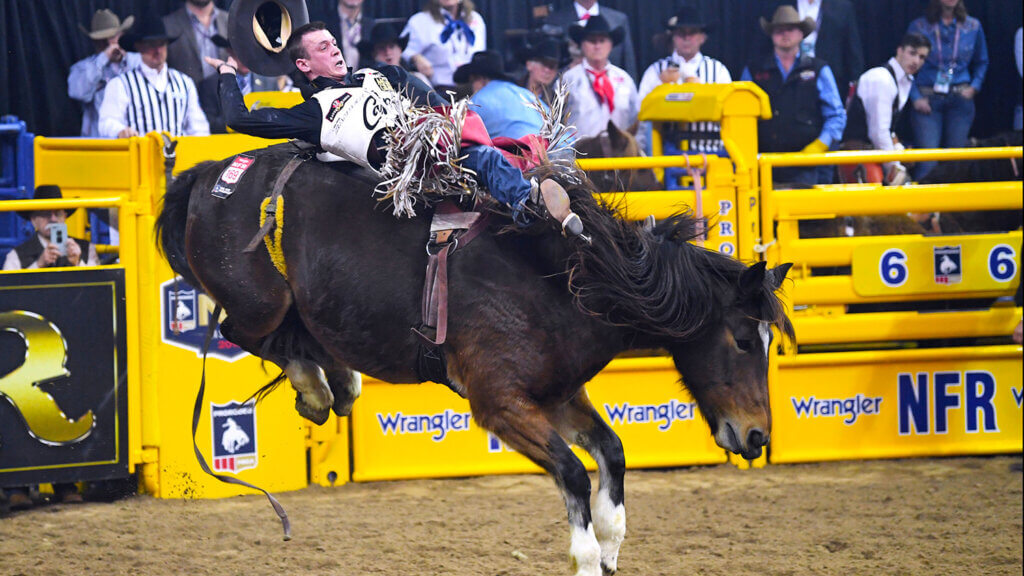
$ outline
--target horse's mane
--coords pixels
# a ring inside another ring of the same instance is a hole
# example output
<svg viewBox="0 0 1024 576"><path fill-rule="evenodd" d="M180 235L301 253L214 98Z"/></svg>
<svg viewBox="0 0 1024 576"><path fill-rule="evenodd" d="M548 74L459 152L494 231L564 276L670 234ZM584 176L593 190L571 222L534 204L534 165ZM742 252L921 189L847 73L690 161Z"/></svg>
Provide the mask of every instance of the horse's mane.
<svg viewBox="0 0 1024 576"><path fill-rule="evenodd" d="M650 230L620 217L620 207L596 198L586 184L570 189L573 209L579 214L592 241L589 245L581 242L568 260L569 286L578 308L613 325L630 327L645 333L677 340L694 339L712 317L714 309L722 303L722 294L736 294L741 273L748 267L736 259L689 243L701 233L697 221L689 211L680 212L662 221ZM766 279L760 298L759 321L769 322L792 339L793 330L782 303Z"/></svg>

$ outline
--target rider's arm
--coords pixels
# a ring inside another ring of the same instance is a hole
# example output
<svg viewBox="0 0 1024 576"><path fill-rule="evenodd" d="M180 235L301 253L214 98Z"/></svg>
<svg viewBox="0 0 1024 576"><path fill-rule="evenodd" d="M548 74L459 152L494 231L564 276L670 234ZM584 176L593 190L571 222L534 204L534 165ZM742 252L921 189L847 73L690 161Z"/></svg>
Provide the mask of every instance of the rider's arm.
<svg viewBox="0 0 1024 576"><path fill-rule="evenodd" d="M295 138L319 146L321 128L320 105L316 100L309 100L291 108L261 108L250 111L246 107L234 74L224 73L220 75L219 94L226 124L235 131L254 136L273 139L280 138Z"/></svg>

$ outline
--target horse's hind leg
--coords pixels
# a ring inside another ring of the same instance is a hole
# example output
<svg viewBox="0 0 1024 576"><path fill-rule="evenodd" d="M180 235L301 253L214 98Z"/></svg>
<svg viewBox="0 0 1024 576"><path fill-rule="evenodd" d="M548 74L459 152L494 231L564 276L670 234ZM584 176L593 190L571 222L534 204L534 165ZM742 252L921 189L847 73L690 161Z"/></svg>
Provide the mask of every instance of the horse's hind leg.
<svg viewBox="0 0 1024 576"><path fill-rule="evenodd" d="M595 533L601 548L601 566L605 574L614 574L617 569L617 557L626 532L626 517L624 503L624 487L625 457L620 439L594 408L582 388L571 402L549 412L548 418L567 442L574 443L585 449L598 464L600 483L592 511Z"/></svg>
<svg viewBox="0 0 1024 576"><path fill-rule="evenodd" d="M333 395L333 404L332 408L337 416L349 416L354 402L361 394L362 382L362 375L346 366L336 364L325 369L328 386Z"/></svg>
<svg viewBox="0 0 1024 576"><path fill-rule="evenodd" d="M544 413L529 398L497 395L490 391L474 394L474 387L469 387L471 408L478 423L493 432L509 446L526 456L553 476L562 493L567 510L571 533L570 555L575 576L601 576L601 549L596 537L591 517L590 502L591 483L586 469L548 420Z"/></svg>

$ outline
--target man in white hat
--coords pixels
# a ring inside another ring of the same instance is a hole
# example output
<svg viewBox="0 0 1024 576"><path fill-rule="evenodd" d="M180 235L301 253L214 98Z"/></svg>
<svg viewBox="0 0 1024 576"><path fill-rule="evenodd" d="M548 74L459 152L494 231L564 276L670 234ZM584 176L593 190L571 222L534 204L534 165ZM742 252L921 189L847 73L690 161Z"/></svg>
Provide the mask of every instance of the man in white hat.
<svg viewBox="0 0 1024 576"><path fill-rule="evenodd" d="M132 26L135 17L129 16L122 22L116 14L107 9L100 9L94 13L89 30L79 24L82 32L92 40L95 50L94 54L77 62L71 67L68 79L68 91L71 98L82 103L83 111L81 137L99 138L98 120L104 93L108 81L126 71L137 68L141 63L141 56L136 52L127 52L119 46L118 42L123 32Z"/></svg>

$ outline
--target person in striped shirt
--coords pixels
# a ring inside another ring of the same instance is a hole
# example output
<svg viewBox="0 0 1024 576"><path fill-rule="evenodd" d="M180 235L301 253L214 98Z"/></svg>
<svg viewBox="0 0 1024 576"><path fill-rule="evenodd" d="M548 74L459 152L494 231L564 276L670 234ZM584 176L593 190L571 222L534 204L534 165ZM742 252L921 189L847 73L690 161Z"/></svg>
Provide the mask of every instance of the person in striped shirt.
<svg viewBox="0 0 1024 576"><path fill-rule="evenodd" d="M656 61L647 68L643 75L638 89L641 100L657 87L663 84L670 83L680 84L685 83L730 83L732 79L729 71L720 61L702 54L701 49L706 40L711 27L703 19L694 7L682 7L677 14L666 23L666 27L670 33L674 50L671 55ZM689 151L713 153L722 149L721 141L716 137L712 139L702 139L694 138L689 141ZM689 132L717 134L719 130L719 124L710 122L698 122L688 127ZM650 130L650 124L645 121L641 127L642 131ZM673 148L681 143L676 139L671 138ZM670 138L665 138L666 145L670 142Z"/></svg>
<svg viewBox="0 0 1024 576"><path fill-rule="evenodd" d="M199 104L196 86L191 78L167 65L167 45L175 38L170 38L162 22L154 18L141 22L138 30L122 36L119 42L123 49L136 51L141 55L142 65L136 69L128 71L110 80L100 109L99 130L100 136L106 138L125 138L145 134L152 131L167 132L173 136L210 135L209 123Z"/></svg>

